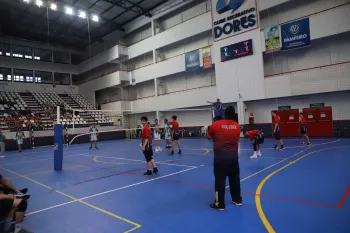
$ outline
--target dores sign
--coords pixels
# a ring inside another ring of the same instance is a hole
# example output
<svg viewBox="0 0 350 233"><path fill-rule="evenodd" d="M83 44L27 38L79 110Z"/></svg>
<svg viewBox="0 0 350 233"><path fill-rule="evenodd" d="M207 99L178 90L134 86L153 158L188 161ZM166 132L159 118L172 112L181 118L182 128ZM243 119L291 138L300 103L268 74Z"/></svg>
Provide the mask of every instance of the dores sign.
<svg viewBox="0 0 350 233"><path fill-rule="evenodd" d="M214 41L220 40L229 37L233 36L258 27L258 22L257 15L256 4L255 0L211 0L212 6L212 16L213 26L212 24Z"/></svg>

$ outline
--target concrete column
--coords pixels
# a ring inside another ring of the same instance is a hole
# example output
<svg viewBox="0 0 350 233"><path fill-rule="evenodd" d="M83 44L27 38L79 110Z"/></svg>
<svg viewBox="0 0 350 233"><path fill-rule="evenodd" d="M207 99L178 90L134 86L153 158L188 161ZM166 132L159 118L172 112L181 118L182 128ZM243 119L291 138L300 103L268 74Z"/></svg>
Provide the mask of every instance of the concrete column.
<svg viewBox="0 0 350 233"><path fill-rule="evenodd" d="M156 35L155 34L154 21L155 20L151 20L152 36Z"/></svg>
<svg viewBox="0 0 350 233"><path fill-rule="evenodd" d="M153 53L153 64L156 64L157 62L156 50L154 48Z"/></svg>
<svg viewBox="0 0 350 233"><path fill-rule="evenodd" d="M241 126L242 125L246 123L245 120L245 103L243 101L239 101L237 102L237 106L238 122Z"/></svg>
<svg viewBox="0 0 350 233"><path fill-rule="evenodd" d="M155 91L155 96L158 97L158 83L157 78L154 79Z"/></svg>

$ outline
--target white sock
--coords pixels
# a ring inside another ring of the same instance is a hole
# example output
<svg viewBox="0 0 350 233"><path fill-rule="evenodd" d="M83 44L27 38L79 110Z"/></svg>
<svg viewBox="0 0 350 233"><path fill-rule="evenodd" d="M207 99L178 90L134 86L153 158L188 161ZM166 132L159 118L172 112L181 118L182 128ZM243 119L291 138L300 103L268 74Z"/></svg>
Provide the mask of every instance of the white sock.
<svg viewBox="0 0 350 233"><path fill-rule="evenodd" d="M261 156L261 153L259 149L257 152L258 157L259 156Z"/></svg>
<svg viewBox="0 0 350 233"><path fill-rule="evenodd" d="M6 218L5 225L5 230L10 230L12 221L12 218Z"/></svg>
<svg viewBox="0 0 350 233"><path fill-rule="evenodd" d="M18 233L21 229L21 224L15 224L15 228L14 233Z"/></svg>
<svg viewBox="0 0 350 233"><path fill-rule="evenodd" d="M257 155L257 151L254 151L254 154L252 155L256 156Z"/></svg>

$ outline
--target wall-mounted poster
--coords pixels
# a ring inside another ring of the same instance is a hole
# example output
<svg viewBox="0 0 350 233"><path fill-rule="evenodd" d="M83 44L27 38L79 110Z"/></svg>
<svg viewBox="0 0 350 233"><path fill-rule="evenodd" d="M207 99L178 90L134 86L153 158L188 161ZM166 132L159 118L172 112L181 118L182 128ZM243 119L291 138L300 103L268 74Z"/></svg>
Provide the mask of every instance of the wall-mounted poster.
<svg viewBox="0 0 350 233"><path fill-rule="evenodd" d="M310 45L310 29L309 18L299 20L281 25L282 50L286 50L293 49Z"/></svg>
<svg viewBox="0 0 350 233"><path fill-rule="evenodd" d="M281 50L280 33L279 27L280 26L277 25L264 29L265 41L266 50L265 53L269 53L279 51Z"/></svg>
<svg viewBox="0 0 350 233"><path fill-rule="evenodd" d="M194 50L196 51L192 51L185 54L185 61L186 71L198 70L200 67L200 61L199 54L199 50Z"/></svg>
<svg viewBox="0 0 350 233"><path fill-rule="evenodd" d="M223 62L234 59L251 55L253 55L253 48L252 39L251 39L223 47L221 47L221 62Z"/></svg>
<svg viewBox="0 0 350 233"><path fill-rule="evenodd" d="M211 50L211 46L207 46L209 47L202 48L203 65L203 68L211 68L212 66L212 61Z"/></svg>

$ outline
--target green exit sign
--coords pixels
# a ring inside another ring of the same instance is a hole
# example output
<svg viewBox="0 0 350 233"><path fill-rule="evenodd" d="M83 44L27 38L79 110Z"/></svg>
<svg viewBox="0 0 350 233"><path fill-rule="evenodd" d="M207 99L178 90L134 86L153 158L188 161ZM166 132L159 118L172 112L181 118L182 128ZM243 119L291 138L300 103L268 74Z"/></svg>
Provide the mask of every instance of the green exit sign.
<svg viewBox="0 0 350 233"><path fill-rule="evenodd" d="M318 108L326 106L323 104L325 103L313 103L315 104L310 104L310 108Z"/></svg>
<svg viewBox="0 0 350 233"><path fill-rule="evenodd" d="M291 108L291 106L278 106L278 110L290 110Z"/></svg>

